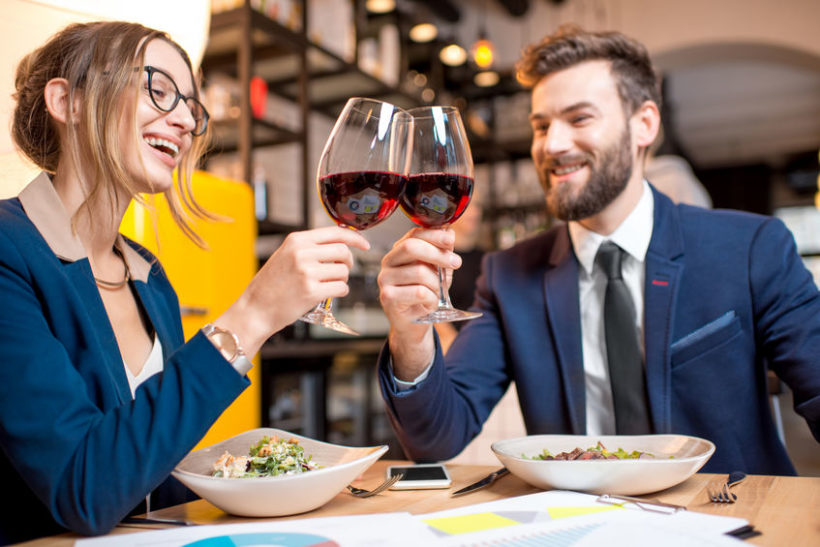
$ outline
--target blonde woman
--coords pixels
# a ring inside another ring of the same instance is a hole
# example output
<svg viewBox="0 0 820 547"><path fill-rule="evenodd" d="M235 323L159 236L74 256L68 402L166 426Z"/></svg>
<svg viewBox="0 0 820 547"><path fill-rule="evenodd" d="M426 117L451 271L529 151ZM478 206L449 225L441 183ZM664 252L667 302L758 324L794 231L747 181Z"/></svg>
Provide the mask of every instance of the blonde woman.
<svg viewBox="0 0 820 547"><path fill-rule="evenodd" d="M165 193L182 229L196 240L180 211L180 201L186 202L195 213L206 216L190 194L190 173L207 141L208 119L187 54L164 34L132 23L109 22L71 25L22 60L17 71L13 137L20 150L44 171L15 198L0 202L0 416L0 468L4 473L4 495L15 502L0 514L0 544L70 530L89 535L105 533L148 498L152 508L183 502L190 493L168 475L222 412L248 385L249 359L270 335L285 327L323 298L345 295L352 256L348 246L366 249L368 244L358 233L335 227L290 234L234 304L212 324L184 344L177 298L159 263L146 249L118 234L121 217L137 193ZM172 174L177 169L179 183L175 193Z"/></svg>

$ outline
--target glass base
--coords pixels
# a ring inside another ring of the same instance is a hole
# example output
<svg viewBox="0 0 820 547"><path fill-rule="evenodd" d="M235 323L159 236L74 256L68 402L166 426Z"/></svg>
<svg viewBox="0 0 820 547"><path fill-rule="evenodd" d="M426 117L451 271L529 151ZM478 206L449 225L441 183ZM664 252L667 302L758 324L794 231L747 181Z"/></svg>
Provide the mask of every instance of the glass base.
<svg viewBox="0 0 820 547"><path fill-rule="evenodd" d="M472 312L460 310L453 308L447 308L441 307L427 315L414 320L413 323L428 324L446 322L453 322L474 319L482 316L484 314L477 312Z"/></svg>
<svg viewBox="0 0 820 547"><path fill-rule="evenodd" d="M330 310L326 310L319 308L321 309L315 309L303 315L300 319L304 322L314 324L339 332L355 336L359 336L359 333L334 317Z"/></svg>

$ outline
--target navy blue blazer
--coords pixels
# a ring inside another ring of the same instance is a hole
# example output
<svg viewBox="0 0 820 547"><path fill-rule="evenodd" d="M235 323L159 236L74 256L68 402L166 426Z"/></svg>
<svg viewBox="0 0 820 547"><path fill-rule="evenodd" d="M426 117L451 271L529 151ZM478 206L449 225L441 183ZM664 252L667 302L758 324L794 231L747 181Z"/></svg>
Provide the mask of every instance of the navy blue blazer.
<svg viewBox="0 0 820 547"><path fill-rule="evenodd" d="M82 245L72 232L69 219L47 176L43 174L25 188L18 198L0 201L0 447L0 469L5 509L0 514L0 544L70 530L89 535L106 533L166 479L176 464L193 448L224 409L249 385L201 333L184 343L177 297L157 260L146 250L130 240L123 250L133 277L132 285L163 346L164 370L141 385L133 401L120 353ZM163 504L181 503L183 489L168 480L152 499Z"/></svg>
<svg viewBox="0 0 820 547"><path fill-rule="evenodd" d="M645 265L644 312L646 374L654 432L694 435L714 441L717 449L703 471L723 473L738 469L761 474L794 474L794 469L776 433L768 402L767 366L794 390L795 410L806 419L815 437L820 441L820 294L796 251L791 234L779 220L747 213L709 210L675 204L654 189L654 226ZM578 289L578 265L565 224L485 258L477 286L475 307L485 315L466 324L444 359L439 348L428 378L408 392L398 393L387 367L389 347L380 356L380 382L394 428L409 457L422 461L448 459L458 454L477 433L511 381L515 381L528 434L585 434L585 390Z"/></svg>

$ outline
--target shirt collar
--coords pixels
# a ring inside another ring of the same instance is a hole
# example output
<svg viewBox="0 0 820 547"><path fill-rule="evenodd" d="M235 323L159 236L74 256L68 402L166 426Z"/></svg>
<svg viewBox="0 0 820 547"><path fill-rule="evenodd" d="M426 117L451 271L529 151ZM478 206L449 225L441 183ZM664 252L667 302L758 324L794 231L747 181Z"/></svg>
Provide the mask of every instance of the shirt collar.
<svg viewBox="0 0 820 547"><path fill-rule="evenodd" d="M65 261L74 262L87 257L87 253L81 241L72 227L70 218L47 173L42 172L19 193L18 198L29 219L42 236L56 256ZM147 283L151 265L118 234L116 245L123 251L123 255L133 279Z"/></svg>
<svg viewBox="0 0 820 547"><path fill-rule="evenodd" d="M582 267L587 274L591 274L598 249L601 243L608 240L616 244L638 261L643 263L651 238L653 226L654 204L652 192L645 178L642 183L643 189L642 195L634 209L612 234L605 236L589 230L576 221L569 221L568 226L571 241L576 255Z"/></svg>

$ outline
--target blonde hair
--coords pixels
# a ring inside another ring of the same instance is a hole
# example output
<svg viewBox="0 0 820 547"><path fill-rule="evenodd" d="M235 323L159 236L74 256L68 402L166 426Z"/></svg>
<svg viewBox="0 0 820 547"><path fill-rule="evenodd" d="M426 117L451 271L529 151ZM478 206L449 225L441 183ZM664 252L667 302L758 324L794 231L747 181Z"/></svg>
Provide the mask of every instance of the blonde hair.
<svg viewBox="0 0 820 547"><path fill-rule="evenodd" d="M119 118L124 115L130 122L135 136L136 101L132 101L126 112L122 112L122 99L129 90L138 98L142 79L135 76L134 67L143 67L145 47L151 40L160 39L172 45L185 61L196 84L188 54L165 33L130 22L94 22L70 25L50 38L48 42L22 59L16 70L12 136L16 145L29 159L46 172L55 173L62 155L70 150L77 165L87 165L92 178L87 183L84 206L88 207L103 192L107 192L112 209L118 207L118 189L124 189L130 197L144 204L126 170L119 130ZM187 210L201 218L216 218L197 203L192 194L191 175L207 146L209 133L193 139L192 146L181 159L177 172L176 191L172 188L165 192L172 217L186 235L201 247L205 244L192 228ZM75 119L69 107L66 122L66 142L61 144L55 124L46 108L44 92L47 83L54 78L64 78L68 83L68 104L73 105L78 96L83 105ZM114 184L106 188L102 181L111 180ZM199 99L199 88L195 85L195 96Z"/></svg>

